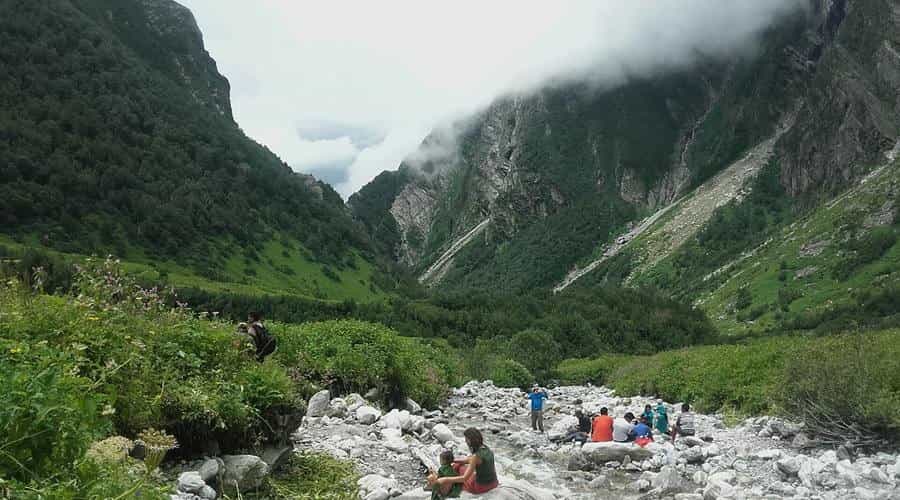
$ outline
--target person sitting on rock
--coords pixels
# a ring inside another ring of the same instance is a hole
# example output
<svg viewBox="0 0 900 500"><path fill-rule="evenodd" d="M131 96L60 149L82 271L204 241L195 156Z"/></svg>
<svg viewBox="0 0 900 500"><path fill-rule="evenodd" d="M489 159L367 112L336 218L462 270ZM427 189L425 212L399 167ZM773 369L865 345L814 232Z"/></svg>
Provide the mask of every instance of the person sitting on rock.
<svg viewBox="0 0 900 500"><path fill-rule="evenodd" d="M533 430L538 430L542 433L544 432L543 419L543 401L548 398L547 393L539 388L539 386L535 385L532 390L533 391L525 396L531 400L531 422Z"/></svg>
<svg viewBox="0 0 900 500"><path fill-rule="evenodd" d="M691 436L695 435L695 415L690 409L690 405L685 402L682 406L682 412L678 417L672 431L672 439L675 440L678 435L687 436Z"/></svg>
<svg viewBox="0 0 900 500"><path fill-rule="evenodd" d="M453 467L457 475L449 477L429 477L429 484L434 488L440 488L448 484L462 484L464 491L475 494L485 493L499 487L498 477L496 473L494 456L492 452L483 442L483 435L478 429L469 428L464 431L465 441L472 454L463 461L454 460Z"/></svg>
<svg viewBox="0 0 900 500"><path fill-rule="evenodd" d="M438 478L451 477L458 475L456 471L453 467L454 457L452 450L445 450L440 455L440 459L441 467L436 471L432 471L428 478L429 485L435 483ZM435 485L432 488L431 500L442 500L448 498L455 498L460 496L462 489L462 484L458 483L453 484Z"/></svg>
<svg viewBox="0 0 900 500"><path fill-rule="evenodd" d="M646 418L648 425L652 426L654 419L654 413L650 404L645 405L644 412L640 415L639 420L642 421Z"/></svg>
<svg viewBox="0 0 900 500"><path fill-rule="evenodd" d="M602 407L600 410L600 415L595 417L592 426L591 442L608 442L613 440L613 419L608 414L608 408Z"/></svg>
<svg viewBox="0 0 900 500"><path fill-rule="evenodd" d="M642 415L639 422L635 426L633 431L635 443L644 448L648 444L653 441L652 429L651 429L649 420L644 416Z"/></svg>
<svg viewBox="0 0 900 500"><path fill-rule="evenodd" d="M579 442L583 443L588 441L589 435L591 431L591 421L580 409L575 411L574 415L578 420L577 427L568 431L567 434L554 440L556 442Z"/></svg>
<svg viewBox="0 0 900 500"><path fill-rule="evenodd" d="M669 434L669 425L667 413L667 409L665 405L662 401L659 401L657 406L656 413L655 424L654 426L657 431L663 434Z"/></svg>
<svg viewBox="0 0 900 500"><path fill-rule="evenodd" d="M633 441L635 437L634 432L634 414L628 411L622 418L615 419L613 427L613 440L616 442L629 442Z"/></svg>

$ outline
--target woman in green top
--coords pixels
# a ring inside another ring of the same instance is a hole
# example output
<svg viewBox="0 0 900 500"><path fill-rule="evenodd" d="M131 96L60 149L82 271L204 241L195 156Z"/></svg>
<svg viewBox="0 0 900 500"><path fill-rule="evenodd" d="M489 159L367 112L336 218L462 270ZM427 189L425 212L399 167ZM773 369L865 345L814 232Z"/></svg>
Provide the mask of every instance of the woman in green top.
<svg viewBox="0 0 900 500"><path fill-rule="evenodd" d="M464 491L475 494L485 493L499 486L495 467L494 456L491 450L484 445L482 433L473 427L464 431L465 440L472 454L464 460L454 462L454 469L458 475L451 477L442 477L433 479L432 487L436 486L440 487L449 484L462 484Z"/></svg>

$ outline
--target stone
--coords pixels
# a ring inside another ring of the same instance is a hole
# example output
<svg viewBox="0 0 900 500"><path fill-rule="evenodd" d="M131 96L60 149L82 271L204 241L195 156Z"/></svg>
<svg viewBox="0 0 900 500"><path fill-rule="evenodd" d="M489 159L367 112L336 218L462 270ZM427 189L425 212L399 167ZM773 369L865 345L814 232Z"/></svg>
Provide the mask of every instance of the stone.
<svg viewBox="0 0 900 500"><path fill-rule="evenodd" d="M651 482L647 480L643 479L639 479L627 485L625 489L636 492L644 492L648 491L651 487Z"/></svg>
<svg viewBox="0 0 900 500"><path fill-rule="evenodd" d="M679 472L673 466L665 466L661 470L651 481L652 486L655 492L662 495L669 495L686 490L686 482Z"/></svg>
<svg viewBox="0 0 900 500"><path fill-rule="evenodd" d="M825 464L815 458L810 457L806 457L806 459L802 461L798 475L804 486L811 488L815 486L818 482L818 475L825 469Z"/></svg>
<svg viewBox="0 0 900 500"><path fill-rule="evenodd" d="M585 472L593 470L594 464L588 458L586 454L579 452L570 455L567 465L567 470L570 471L586 471Z"/></svg>
<svg viewBox="0 0 900 500"><path fill-rule="evenodd" d="M370 401L376 401L380 399L380 392L377 388L373 388L366 392L364 396L365 400Z"/></svg>
<svg viewBox="0 0 900 500"><path fill-rule="evenodd" d="M262 485L263 481L269 472L268 466L262 459L257 456L251 455L226 455L222 457L224 465L224 473L223 482L225 487L235 489L242 492L258 488Z"/></svg>
<svg viewBox="0 0 900 500"><path fill-rule="evenodd" d="M358 422L365 425L369 425L374 423L381 418L381 412L377 409L371 406L361 406L356 410L355 415Z"/></svg>
<svg viewBox="0 0 900 500"><path fill-rule="evenodd" d="M849 449L845 446L842 445L838 447L836 453L838 460L852 460L852 454Z"/></svg>
<svg viewBox="0 0 900 500"><path fill-rule="evenodd" d="M796 495L796 488L788 484L781 482L776 482L768 486L769 491L783 497L792 497Z"/></svg>
<svg viewBox="0 0 900 500"><path fill-rule="evenodd" d="M403 430L408 430L409 428L411 415L408 411L393 409L382 417L380 421L380 425L386 428L391 428Z"/></svg>
<svg viewBox="0 0 900 500"><path fill-rule="evenodd" d="M206 484L201 477L200 473L195 471L181 473L177 480L177 490L183 492L196 494L199 493Z"/></svg>
<svg viewBox="0 0 900 500"><path fill-rule="evenodd" d="M386 491L389 495L398 490L399 485L396 479L390 478L375 474L370 474L365 476L364 476L357 481L360 491L367 494L380 490Z"/></svg>
<svg viewBox="0 0 900 500"><path fill-rule="evenodd" d="M876 483L887 484L891 483L890 479L880 468L873 467L866 472L865 477Z"/></svg>
<svg viewBox="0 0 900 500"><path fill-rule="evenodd" d="M330 400L330 394L328 390L322 390L313 395L308 402L306 416L311 417L321 417L325 416L329 406Z"/></svg>
<svg viewBox="0 0 900 500"><path fill-rule="evenodd" d="M702 485L708 482L708 474L702 470L694 473L692 477L692 482L698 485Z"/></svg>
<svg viewBox="0 0 900 500"><path fill-rule="evenodd" d="M704 440L698 437L694 436L686 436L682 437L680 441L690 447L702 446L706 444Z"/></svg>
<svg viewBox="0 0 900 500"><path fill-rule="evenodd" d="M874 491L861 487L856 487L853 491L854 495L857 500L876 500L878 497Z"/></svg>
<svg viewBox="0 0 900 500"><path fill-rule="evenodd" d="M693 493L681 493L675 495L674 498L676 500L703 500L703 496L701 494Z"/></svg>
<svg viewBox="0 0 900 500"><path fill-rule="evenodd" d="M848 460L841 460L835 464L835 470L838 477L839 478L850 486L854 486L860 481L860 471Z"/></svg>
<svg viewBox="0 0 900 500"><path fill-rule="evenodd" d="M199 473L203 481L207 483L213 483L217 482L219 478L224 471L224 464L222 460L218 458L211 458L204 461L200 466L197 472Z"/></svg>
<svg viewBox="0 0 900 500"><path fill-rule="evenodd" d="M563 438L571 431L577 429L578 423L578 419L571 415L565 415L553 424L547 433L548 437L551 441Z"/></svg>
<svg viewBox="0 0 900 500"><path fill-rule="evenodd" d="M595 464L604 464L610 462L622 462L627 455L632 461L642 461L651 458L654 453L631 443L601 442L591 442L584 445L580 450Z"/></svg>
<svg viewBox="0 0 900 500"><path fill-rule="evenodd" d="M771 460L780 458L782 454L780 450L774 449L766 449L758 452L753 455L753 458L759 460Z"/></svg>
<svg viewBox="0 0 900 500"><path fill-rule="evenodd" d="M703 449L699 447L695 447L693 448L689 448L681 453L680 457L685 460L689 464L698 464L703 463L706 457Z"/></svg>
<svg viewBox="0 0 900 500"><path fill-rule="evenodd" d="M410 398L407 398L405 402L405 409L412 414L418 414L422 412L422 408L417 402Z"/></svg>
<svg viewBox="0 0 900 500"><path fill-rule="evenodd" d="M218 494L215 489L207 485L205 485L196 495L205 500L217 500Z"/></svg>
<svg viewBox="0 0 900 500"><path fill-rule="evenodd" d="M349 411L343 399L335 398L330 402L328 407L326 411L326 416L333 418L344 418L348 415Z"/></svg>
<svg viewBox="0 0 900 500"><path fill-rule="evenodd" d="M391 496L390 492L382 488L377 488L364 496L362 500L388 500Z"/></svg>
<svg viewBox="0 0 900 500"><path fill-rule="evenodd" d="M719 482L710 481L709 483L703 491L703 500L715 500L733 498L736 492L734 487L727 483L719 481Z"/></svg>
<svg viewBox="0 0 900 500"><path fill-rule="evenodd" d="M274 446L269 446L265 447L260 457L268 466L270 471L273 472L284 466L293 454L294 449L292 445Z"/></svg>
<svg viewBox="0 0 900 500"><path fill-rule="evenodd" d="M352 393L344 398L344 402L349 412L354 412L360 407L367 405L366 400L362 396L357 393Z"/></svg>
<svg viewBox="0 0 900 500"><path fill-rule="evenodd" d="M431 431L436 440L442 444L455 439L454 435L447 425L441 423L434 426Z"/></svg>
<svg viewBox="0 0 900 500"><path fill-rule="evenodd" d="M802 464L798 457L794 456L795 457L788 457L780 459L776 463L776 469L783 474L787 476L797 476L800 470Z"/></svg>

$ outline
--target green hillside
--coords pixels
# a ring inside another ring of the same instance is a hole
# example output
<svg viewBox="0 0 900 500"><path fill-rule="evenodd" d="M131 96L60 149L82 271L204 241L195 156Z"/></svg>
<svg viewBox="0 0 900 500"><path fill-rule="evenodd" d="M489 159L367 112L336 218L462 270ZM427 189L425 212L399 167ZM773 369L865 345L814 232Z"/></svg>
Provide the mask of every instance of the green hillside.
<svg viewBox="0 0 900 500"><path fill-rule="evenodd" d="M0 63L5 69L0 91L0 232L20 243L77 255L115 255L131 263L149 265L178 284L220 288L251 287L268 292L299 293L322 298L370 300L382 293L372 281L377 256L363 228L351 220L340 197L327 185L294 172L271 152L244 135L231 118L228 83L203 47L202 37L189 10L171 1L68 0L54 3L4 1L0 29Z"/></svg>

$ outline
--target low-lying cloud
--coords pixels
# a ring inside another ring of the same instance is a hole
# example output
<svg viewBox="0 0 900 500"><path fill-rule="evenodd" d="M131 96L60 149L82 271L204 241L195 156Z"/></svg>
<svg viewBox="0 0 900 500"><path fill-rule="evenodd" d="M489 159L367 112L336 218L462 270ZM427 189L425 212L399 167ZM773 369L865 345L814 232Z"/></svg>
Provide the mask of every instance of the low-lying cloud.
<svg viewBox="0 0 900 500"><path fill-rule="evenodd" d="M551 81L587 79L601 85L615 85L631 77L684 67L702 57L727 57L752 48L763 30L778 18L807 4L808 0L567 0L555 2L494 0L356 2L347 0L324 2L180 0L194 11L211 53L231 83L236 119L248 134L269 146L298 171L336 170L329 178L340 180L335 187L346 197L384 170L395 169L435 126L474 112L507 92L527 92Z"/></svg>

